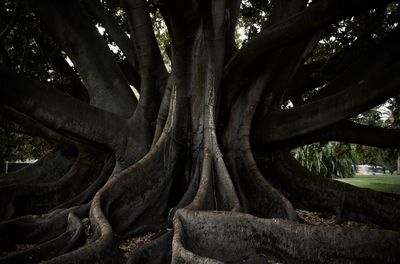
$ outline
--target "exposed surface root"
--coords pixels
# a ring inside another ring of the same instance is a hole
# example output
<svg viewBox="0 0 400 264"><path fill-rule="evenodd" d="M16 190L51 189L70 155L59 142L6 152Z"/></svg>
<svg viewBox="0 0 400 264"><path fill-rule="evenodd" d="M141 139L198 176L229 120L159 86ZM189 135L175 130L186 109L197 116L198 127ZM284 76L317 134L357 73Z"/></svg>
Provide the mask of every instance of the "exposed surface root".
<svg viewBox="0 0 400 264"><path fill-rule="evenodd" d="M333 213L335 213L341 218L345 218L360 222L378 224L387 228L396 230L400 228L400 224L398 220L400 216L400 200L375 191L356 187L336 181L334 181L312 174L304 168L292 157L288 151L279 151L275 156L274 163L275 173L271 173L276 177L274 180L281 183L281 187L288 195L293 202L301 204L301 207L310 210L324 211L328 210Z"/></svg>
<svg viewBox="0 0 400 264"><path fill-rule="evenodd" d="M91 183L95 181L99 178L104 182L104 173L102 176L103 167L106 172L108 177L111 164L109 156L99 151L96 154L82 151L79 154L74 163L67 172L61 172L57 170L52 171L53 175L51 180L47 182L36 181L24 183L19 183L0 187L0 195L4 198L1 203L6 203L2 208L4 212L4 218L10 218L22 215L46 213L52 209L63 204L71 206L78 205L88 201L97 189L90 190L97 187L94 183L91 187ZM91 192L86 195L82 195L87 187Z"/></svg>
<svg viewBox="0 0 400 264"><path fill-rule="evenodd" d="M142 228L144 224L158 224L165 215L170 184L175 171L175 164L179 155L178 148L169 136L171 130L172 116L170 116L165 129L159 140L144 157L125 170L111 178L96 194L91 203L89 215L89 220L83 220L86 226L86 244L74 251L59 256L48 261L53 264L58 263L119 263L123 258L118 248L117 236L127 236L130 232L134 233Z"/></svg>
<svg viewBox="0 0 400 264"><path fill-rule="evenodd" d="M384 230L334 227L305 225L282 219L264 219L241 213L229 212L210 212L181 209L176 214L174 221L175 233L173 243L173 263L221 263L225 261L237 262L246 257L263 254L267 256L272 255L287 262L296 263L342 263L347 260L356 263L397 263L400 256L398 249L400 237L398 232Z"/></svg>
<svg viewBox="0 0 400 264"><path fill-rule="evenodd" d="M61 176L66 173L73 164L77 156L76 150L70 149L54 149L49 151L46 155L39 160L33 164L25 167L17 171L6 174L0 173L0 186L14 185L20 183L24 183L26 184L31 183L46 182Z"/></svg>
<svg viewBox="0 0 400 264"><path fill-rule="evenodd" d="M7 254L3 254L4 258L0 258L0 263L38 263L56 256L67 252L77 248L84 242L84 229L79 219L73 214L68 214L68 226L66 230L60 235L50 240L40 243L33 245L27 245L16 247L14 252L10 252Z"/></svg>

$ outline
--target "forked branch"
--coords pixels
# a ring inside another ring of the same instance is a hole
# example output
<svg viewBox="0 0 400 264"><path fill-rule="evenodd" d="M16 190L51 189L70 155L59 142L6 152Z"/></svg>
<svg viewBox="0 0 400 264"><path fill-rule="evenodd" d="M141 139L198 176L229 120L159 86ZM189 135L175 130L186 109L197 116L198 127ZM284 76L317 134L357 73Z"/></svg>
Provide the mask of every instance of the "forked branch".
<svg viewBox="0 0 400 264"><path fill-rule="evenodd" d="M105 145L112 151L117 152L125 148L122 144L126 144L130 129L124 119L114 114L86 104L81 101L68 96L58 91L40 83L26 78L17 74L3 66L0 66L1 96L1 103L14 109L37 120L46 126L59 132L64 135ZM111 126L116 130L110 131Z"/></svg>

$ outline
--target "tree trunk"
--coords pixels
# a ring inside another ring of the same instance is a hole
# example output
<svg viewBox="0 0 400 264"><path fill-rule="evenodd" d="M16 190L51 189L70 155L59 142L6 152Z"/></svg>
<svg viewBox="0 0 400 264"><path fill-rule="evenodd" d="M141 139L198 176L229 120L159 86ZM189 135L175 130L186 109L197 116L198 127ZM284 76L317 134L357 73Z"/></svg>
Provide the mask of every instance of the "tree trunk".
<svg viewBox="0 0 400 264"><path fill-rule="evenodd" d="M74 70L66 69L53 57L52 63L72 80L69 84L82 91L73 97L46 84L28 78L0 64L1 113L52 142L56 147L34 165L0 177L0 263L271 263L397 263L400 258L400 200L398 196L357 188L311 174L294 159L288 148L322 140L339 140L383 146L393 144L399 147L399 131L358 126L346 120L400 92L400 40L398 28L393 29L382 41L370 47L342 71L322 83L316 95L287 110L280 109L284 101L295 97L299 90L310 91L318 87L305 80L313 74L307 60L329 24L388 5L389 1L334 0L306 1L274 1L269 20L261 32L236 50L234 34L239 14L240 1L154 1L167 25L170 39L172 70L167 72L152 28L149 2L144 0L123 0L121 6L130 30L129 38L101 2L70 0L29 1L27 5L40 22L40 32L55 41L54 48L66 53L74 65ZM298 209L336 214L346 219L381 226L368 229L309 225L298 214ZM94 24L100 22L126 57L124 64L118 64ZM151 241L137 248L128 256L122 255L121 246L126 240L156 232ZM130 90L130 83L141 93L138 103ZM362 137L356 137L357 130L366 132Z"/></svg>

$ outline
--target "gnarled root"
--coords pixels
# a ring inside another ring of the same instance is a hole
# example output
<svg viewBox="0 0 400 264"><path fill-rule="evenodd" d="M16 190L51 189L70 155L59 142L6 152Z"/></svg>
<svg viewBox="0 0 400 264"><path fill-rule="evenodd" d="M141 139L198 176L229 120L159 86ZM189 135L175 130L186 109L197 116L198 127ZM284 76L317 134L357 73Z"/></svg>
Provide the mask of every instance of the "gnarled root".
<svg viewBox="0 0 400 264"><path fill-rule="evenodd" d="M81 151L70 169L61 175L55 174L52 179L44 182L27 180L27 183L23 182L4 186L0 188L0 193L3 198L1 203L6 203L1 207L7 209L3 213L3 219L29 214L38 214L46 212L57 207L62 203L66 203L71 200L77 200L76 196L83 192L90 186L92 181L95 181L100 176L105 174L101 171L105 169L109 171L113 163L108 155L99 151L94 156L89 152ZM59 172L57 169L55 173Z"/></svg>
<svg viewBox="0 0 400 264"><path fill-rule="evenodd" d="M80 219L76 217L72 212L68 216L68 224L66 230L62 233L56 237L52 239L36 245L31 248L25 250L12 253L6 257L0 258L0 263L38 263L44 260L49 259L56 256L72 250L80 246L84 241L84 230Z"/></svg>
<svg viewBox="0 0 400 264"><path fill-rule="evenodd" d="M359 188L343 183L324 178L317 175L312 174L300 165L288 151L277 151L275 155L272 164L275 173L270 174L274 176L273 181L282 188L282 189L292 201L302 207L312 210L328 210L334 213L340 212L345 217L352 220L368 223L374 223L392 229L399 229L400 225L399 221L400 217L400 200L393 196L367 189Z"/></svg>
<svg viewBox="0 0 400 264"><path fill-rule="evenodd" d="M175 232L173 242L173 252L172 263L245 263L251 260L263 260L262 264L269 260L283 260L290 263L342 263L346 261L353 263L396 263L400 256L398 248L400 237L397 231L349 229L337 227L328 228L320 226L311 226L282 219L264 219L241 213L233 212L225 212L195 211L182 209L177 211L174 221Z"/></svg>

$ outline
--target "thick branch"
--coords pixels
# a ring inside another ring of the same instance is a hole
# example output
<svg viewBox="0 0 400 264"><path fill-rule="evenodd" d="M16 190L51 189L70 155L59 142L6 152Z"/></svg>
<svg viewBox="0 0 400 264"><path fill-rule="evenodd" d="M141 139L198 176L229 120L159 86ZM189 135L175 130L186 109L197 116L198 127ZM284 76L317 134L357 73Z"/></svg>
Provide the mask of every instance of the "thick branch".
<svg viewBox="0 0 400 264"><path fill-rule="evenodd" d="M66 87L62 87L66 90L74 97L86 102L90 102L89 94L79 77L75 70L66 61L58 47L55 46L49 37L38 31L35 35L35 39L42 51L47 57L55 71L61 74L63 78L62 83Z"/></svg>
<svg viewBox="0 0 400 264"><path fill-rule="evenodd" d="M380 103L387 98L400 92L400 77L397 75L400 68L400 63L396 63L371 74L352 87L348 87L342 91L333 95L288 110L276 111L266 116L260 125L254 130L254 141L257 145L286 140L298 136L303 135L312 131L337 123L338 121L345 120L357 114L367 110ZM333 83L330 85L337 85Z"/></svg>
<svg viewBox="0 0 400 264"><path fill-rule="evenodd" d="M399 44L395 42L398 37L387 37L381 44L377 45L372 41L359 38L356 41L339 52L334 54L329 59L324 59L303 65L296 74L290 83L284 100L290 99L295 105L303 102L302 94L308 91L311 91L318 87L323 87L317 94L306 100L310 101L331 95L339 91L336 89L342 89L346 87L345 83L349 83L361 77L359 69L364 69L366 64L370 65L368 71L373 72L392 59L388 51L389 49L396 50ZM325 89L329 86L323 86L336 78L342 80L344 85L338 85L333 89ZM370 43L367 53L363 55L366 43ZM395 36L399 31L395 31L390 34ZM361 71L361 76L369 74Z"/></svg>
<svg viewBox="0 0 400 264"><path fill-rule="evenodd" d="M0 33L0 42L4 41L3 40L7 35L13 28L15 25L16 24L20 9L20 7L22 0L17 0L16 4L15 2L14 10L12 16L12 17L9 23Z"/></svg>
<svg viewBox="0 0 400 264"><path fill-rule="evenodd" d="M102 109L112 112L124 117L128 117L132 114L135 107L135 99L123 74L119 69L112 56L111 52L93 24L88 14L84 12L84 7L77 1L31 1L31 7L59 44L66 52L78 70L89 92L91 99L91 104Z"/></svg>
<svg viewBox="0 0 400 264"><path fill-rule="evenodd" d="M110 14L106 10L98 1L88 0L90 1L86 0L82 2L87 8L92 15L102 24L121 50L133 68L137 71L138 64L137 60L138 60L135 47L126 34L121 30L116 22Z"/></svg>
<svg viewBox="0 0 400 264"><path fill-rule="evenodd" d="M8 119L12 120L20 125L26 129L26 133L31 136L37 136L58 144L66 146L77 146L79 142L76 142L65 137L55 131L50 129L34 119L13 109L6 106L0 107L0 113L4 114Z"/></svg>
<svg viewBox="0 0 400 264"><path fill-rule="evenodd" d="M365 42L357 39L355 43L334 54L329 59L322 59L302 66L296 74L290 84L286 96L286 100L290 99L294 103L299 103L302 101L301 96L304 92L310 91L318 87L321 87L325 84L330 82L347 68L362 55L361 45L365 44ZM376 55L373 51L367 58ZM376 62L381 61L381 56L376 58ZM370 61L374 61L372 58Z"/></svg>
<svg viewBox="0 0 400 264"><path fill-rule="evenodd" d="M301 11L301 10L305 8L308 1L304 0L275 0L271 1L272 7L271 13L266 23L263 27L269 26L280 22L285 20Z"/></svg>
<svg viewBox="0 0 400 264"><path fill-rule="evenodd" d="M358 59L348 67L333 80L331 85L325 85L315 95L308 99L310 101L319 99L333 94L346 89L347 86L356 84L367 76L372 75L376 72L396 62L400 61L400 52L398 48L400 44L400 29L395 29L383 40L378 45L374 45ZM346 63L346 59L342 59L343 63ZM330 71L334 73L334 70Z"/></svg>
<svg viewBox="0 0 400 264"><path fill-rule="evenodd" d="M227 37L225 50L226 52L225 59L226 59L225 63L231 59L233 55L237 52L237 48L235 40L236 29L236 25L238 20L240 9L241 0L232 0L226 2L227 8L226 13L227 19L226 17L227 23Z"/></svg>
<svg viewBox="0 0 400 264"><path fill-rule="evenodd" d="M321 81L322 78L317 78L321 70L321 68L325 66L327 60L323 59L311 63L305 64L301 66L293 77L289 84L283 99L283 101L290 100L295 105L299 104L299 103L303 102L302 94L308 91L310 91L323 84L327 82L325 80Z"/></svg>
<svg viewBox="0 0 400 264"><path fill-rule="evenodd" d="M225 79L231 83L235 83L239 79L251 70L255 68L250 65L254 65L262 61L268 53L306 35L311 33L333 22L350 15L353 15L392 2L387 0L383 1L373 0L368 1L356 0L344 1L346 0L322 0L307 8L305 10L283 22L267 28L247 42L239 52L230 60L225 69Z"/></svg>
<svg viewBox="0 0 400 264"><path fill-rule="evenodd" d="M165 68L157 42L154 33L148 10L148 2L140 0L125 0L124 5L128 18L133 40L138 53L138 64L140 79L140 98L138 106L134 114L129 120L129 124L136 127L137 133L136 137L141 146L140 159L149 149L152 142L155 128L154 124L156 120L165 86L168 73Z"/></svg>
<svg viewBox="0 0 400 264"><path fill-rule="evenodd" d="M345 121L314 132L293 140L290 148L322 141L338 141L385 148L400 148L400 129L393 129L378 127L363 125L348 121Z"/></svg>
<svg viewBox="0 0 400 264"><path fill-rule="evenodd" d="M142 76L145 71L148 75L150 70L156 75L166 75L166 71L153 29L147 6L148 4L143 0L124 0L124 4L128 19L129 24L133 38L138 54L139 69Z"/></svg>
<svg viewBox="0 0 400 264"><path fill-rule="evenodd" d="M123 144L125 143L129 129L125 120L114 114L88 105L80 101L66 95L56 90L39 83L18 75L3 66L0 66L1 100L2 104L13 108L35 119L49 127L68 134L69 136L76 135L83 139L104 144L112 150L117 151L124 149Z"/></svg>
<svg viewBox="0 0 400 264"><path fill-rule="evenodd" d="M161 9L164 18L169 32L172 48L172 62L174 66L174 53L179 52L181 48L191 43L195 37L196 31L200 23L200 19L198 11L198 2L194 0L184 0L186 1L178 0L168 1L168 5L162 6L166 8Z"/></svg>
<svg viewBox="0 0 400 264"><path fill-rule="evenodd" d="M125 60L121 60L118 64L123 73L127 79L130 85L134 86L140 94L140 78L139 74L136 69L132 67L132 66L127 59L123 59Z"/></svg>

